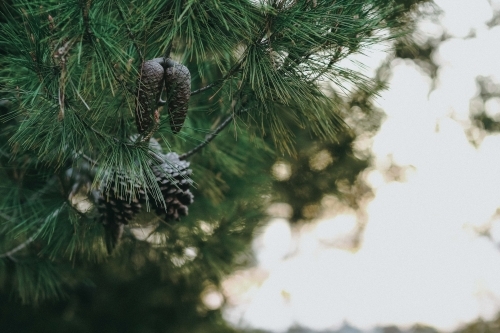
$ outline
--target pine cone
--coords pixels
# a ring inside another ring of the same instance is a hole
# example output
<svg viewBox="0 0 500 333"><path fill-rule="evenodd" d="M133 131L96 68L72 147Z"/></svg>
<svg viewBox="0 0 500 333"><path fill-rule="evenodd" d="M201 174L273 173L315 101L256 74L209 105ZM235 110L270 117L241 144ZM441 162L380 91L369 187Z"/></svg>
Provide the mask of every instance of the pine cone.
<svg viewBox="0 0 500 333"><path fill-rule="evenodd" d="M180 160L178 154L172 152L164 155L165 162L160 165L153 166L152 168L164 199L166 206L160 205L156 205L155 209L157 214L166 214L166 221L179 220L181 216L188 216L188 206L193 203L194 197L189 189L193 182L189 177L192 171L189 167L189 162Z"/></svg>
<svg viewBox="0 0 500 333"><path fill-rule="evenodd" d="M142 65L141 70L141 75L137 83L138 87L135 116L136 125L139 133L149 132L152 134L159 121L159 113L157 110L158 103L163 86L164 70L161 64L154 60L145 61Z"/></svg>
<svg viewBox="0 0 500 333"><path fill-rule="evenodd" d="M191 93L191 78L190 73L187 67L174 61L169 58L169 63L173 63L173 67L167 67L165 71L165 82L168 95L168 110L170 118L170 124L172 131L174 134L178 133L181 129L185 120L187 112L189 100Z"/></svg>
<svg viewBox="0 0 500 333"><path fill-rule="evenodd" d="M123 192L128 188L130 189L132 185L129 178L118 174L117 179L121 186L118 186L114 181L110 186L110 190L107 197L101 192L95 192L97 209L100 215L100 222L104 225L106 236L106 246L109 254L110 254L119 242L123 233L124 225L127 225L142 208L141 202L145 193L144 191L138 190L139 198L130 198ZM137 185L133 185L138 189L141 187Z"/></svg>

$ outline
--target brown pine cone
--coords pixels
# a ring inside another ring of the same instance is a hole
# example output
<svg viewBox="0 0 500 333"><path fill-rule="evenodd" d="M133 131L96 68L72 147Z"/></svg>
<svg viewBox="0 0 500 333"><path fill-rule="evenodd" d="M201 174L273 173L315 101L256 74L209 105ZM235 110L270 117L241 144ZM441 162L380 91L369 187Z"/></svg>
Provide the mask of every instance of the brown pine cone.
<svg viewBox="0 0 500 333"><path fill-rule="evenodd" d="M139 79L137 85L138 86L135 115L136 125L139 133L142 134L146 132L153 133L155 128L159 122L159 113L157 110L158 104L163 87L164 77L164 70L161 64L154 60L145 61L142 65Z"/></svg>
<svg viewBox="0 0 500 333"><path fill-rule="evenodd" d="M110 189L108 193L98 192L94 193L97 209L100 215L100 221L103 225L105 229L106 239L106 248L110 254L119 242L123 233L124 225L127 225L142 208L141 202L144 196L144 191L138 190L139 198L131 198L123 192L132 185L130 181L126 176L118 175L117 179L119 186L114 182L110 185ZM139 188L138 184L136 187Z"/></svg>
<svg viewBox="0 0 500 333"><path fill-rule="evenodd" d="M165 219L168 221L179 220L181 216L188 216L188 206L194 201L194 197L189 189L193 182L189 177L192 171L189 167L189 162L180 160L178 155L172 152L164 155L164 163L151 167L154 173L164 199L166 206L156 204L155 210L158 215L166 214Z"/></svg>
<svg viewBox="0 0 500 333"><path fill-rule="evenodd" d="M173 133L175 134L180 131L186 118L191 90L191 78L190 73L187 67L170 59L167 64L172 65L171 67L167 67L165 71L165 82L168 99L168 111L170 118L170 125Z"/></svg>

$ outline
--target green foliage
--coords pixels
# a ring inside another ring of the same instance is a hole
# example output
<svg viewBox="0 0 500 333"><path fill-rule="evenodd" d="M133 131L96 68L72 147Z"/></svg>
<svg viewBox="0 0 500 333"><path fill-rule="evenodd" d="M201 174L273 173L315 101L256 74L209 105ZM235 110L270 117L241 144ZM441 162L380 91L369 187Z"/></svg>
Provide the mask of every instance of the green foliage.
<svg viewBox="0 0 500 333"><path fill-rule="evenodd" d="M151 324L137 324L131 331L141 331L168 322L174 332L232 331L221 323L220 312L207 309L200 301L200 295L207 287L218 289L224 276L251 261L249 245L257 227L265 220L265 209L270 202L285 201L295 205L294 220L313 218L303 214L303 205L319 203L324 194L334 194L355 205L356 197L344 189L355 186L359 174L369 163L369 157L355 157L352 144L359 133L345 125L352 119L365 117L372 128L358 127L365 132L375 129L380 119L369 100L384 86L383 81L369 82L362 74L339 66L339 61L376 43L399 36L407 26L409 8L398 1L310 0L260 2L225 0L126 1L122 0L16 1L0 3L0 106L2 125L0 136L0 289L29 304L67 295L67 300L60 303L69 319L62 331L75 328L80 317L101 315L109 326L98 328L96 320L80 331L113 331L114 303L123 296L123 309L133 309L139 318L151 318ZM172 135L166 106L160 110L160 124L151 141L137 132L134 120L139 72L143 61L161 56L170 57L190 68L193 88L187 120L180 134ZM152 204L164 201L151 167L158 163L158 152L174 151L191 162L194 200L188 215L179 221L166 221L151 210ZM112 185L130 201L146 192L145 207L125 229L120 245L110 257L106 251L103 230L94 197L97 190L109 196ZM277 160L293 165L289 182L274 181L269 171ZM324 150L333 159L325 168L311 168L311 157ZM190 151L212 138L229 123L225 131L201 150ZM347 85L355 87L347 98L326 83L345 90ZM94 280L97 287L88 287L87 278ZM170 313L168 319L158 319L162 313ZM125 175L129 182L118 181Z"/></svg>
<svg viewBox="0 0 500 333"><path fill-rule="evenodd" d="M491 333L498 332L500 329L500 317L498 316L492 320L488 321L486 321L482 319L478 319L470 324L466 325L461 329L457 330L457 333Z"/></svg>

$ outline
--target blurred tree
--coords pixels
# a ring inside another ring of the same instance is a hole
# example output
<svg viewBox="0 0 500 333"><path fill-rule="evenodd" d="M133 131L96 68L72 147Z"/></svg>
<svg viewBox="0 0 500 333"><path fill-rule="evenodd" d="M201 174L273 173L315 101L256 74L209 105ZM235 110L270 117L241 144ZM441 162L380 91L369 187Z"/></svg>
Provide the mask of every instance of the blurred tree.
<svg viewBox="0 0 500 333"><path fill-rule="evenodd" d="M483 130L487 133L495 133L500 132L500 114L495 114L488 109L488 104L491 103L491 108L493 108L494 104L498 104L497 109L500 109L500 84L496 83L494 78L480 76L475 79L479 90L477 96L472 99L470 105L470 112L472 123L472 125L479 129Z"/></svg>
<svg viewBox="0 0 500 333"><path fill-rule="evenodd" d="M466 325L461 329L457 330L456 333L490 333L499 332L500 330L500 316L496 315L498 316L492 320L488 321L482 320L484 319L479 319L471 323Z"/></svg>
<svg viewBox="0 0 500 333"><path fill-rule="evenodd" d="M224 276L252 260L248 245L270 202L288 202L293 208L293 221L312 219L317 213L314 209L325 194L334 194L353 207L370 189L359 183L359 173L369 165L370 156L356 156L352 147L357 135L376 130L382 117L370 100L385 86L384 71L372 82L361 74L338 66L338 62L374 43L399 37L412 26L412 13L421 1L382 0L356 1L351 0L189 1L154 1L132 2L120 0L16 1L0 3L0 110L2 117L0 160L0 332L96 332L212 332L233 331L221 320L219 286ZM185 103L190 96L188 113L181 131L177 134ZM288 178L276 172L280 164L290 168ZM168 89L165 103L160 102L164 84ZM348 85L355 87L347 96L340 93ZM194 87L190 94L185 91L186 84Z"/></svg>

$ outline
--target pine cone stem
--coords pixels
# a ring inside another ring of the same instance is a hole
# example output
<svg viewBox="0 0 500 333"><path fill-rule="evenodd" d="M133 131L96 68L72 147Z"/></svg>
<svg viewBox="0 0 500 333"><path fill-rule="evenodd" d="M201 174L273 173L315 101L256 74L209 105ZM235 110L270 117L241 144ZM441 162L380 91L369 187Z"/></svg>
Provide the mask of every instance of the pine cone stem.
<svg viewBox="0 0 500 333"><path fill-rule="evenodd" d="M211 141L215 139L218 134L237 116L249 110L248 108L246 109L240 109L239 111L235 112L234 112L229 116L211 133L206 136L204 141L200 143L200 144L189 151L179 156L179 160L184 160L193 155L210 143Z"/></svg>

